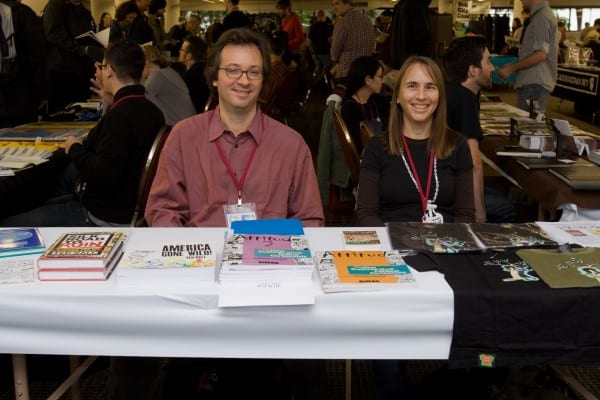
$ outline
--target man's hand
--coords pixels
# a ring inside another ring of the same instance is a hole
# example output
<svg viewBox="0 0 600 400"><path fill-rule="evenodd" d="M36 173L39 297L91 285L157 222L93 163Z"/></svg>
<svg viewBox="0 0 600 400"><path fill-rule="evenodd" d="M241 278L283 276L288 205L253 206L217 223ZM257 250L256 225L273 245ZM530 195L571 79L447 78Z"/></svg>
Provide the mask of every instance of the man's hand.
<svg viewBox="0 0 600 400"><path fill-rule="evenodd" d="M64 145L65 149L65 153L68 154L70 149L73 144L77 143L82 144L83 142L84 141L80 138L74 137L75 136L70 136L65 140Z"/></svg>
<svg viewBox="0 0 600 400"><path fill-rule="evenodd" d="M507 64L505 65L496 71L501 79L507 79L515 72L514 68L514 64Z"/></svg>
<svg viewBox="0 0 600 400"><path fill-rule="evenodd" d="M106 93L103 88L102 82L99 81L94 78L91 78L90 81L93 84L90 88L90 90L101 98L103 103L104 103L104 107L106 110L109 106L113 104L114 100L114 99L113 95Z"/></svg>

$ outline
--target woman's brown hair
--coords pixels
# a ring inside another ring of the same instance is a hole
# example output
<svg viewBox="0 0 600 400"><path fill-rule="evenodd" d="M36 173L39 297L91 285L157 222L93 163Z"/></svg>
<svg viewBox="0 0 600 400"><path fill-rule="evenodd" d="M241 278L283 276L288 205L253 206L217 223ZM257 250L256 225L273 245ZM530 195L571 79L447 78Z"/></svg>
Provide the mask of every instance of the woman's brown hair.
<svg viewBox="0 0 600 400"><path fill-rule="evenodd" d="M401 107L397 102L403 81L409 68L417 64L422 65L438 87L439 97L438 105L433 114L433 120L428 145L435 153L436 158L441 159L447 158L453 151L459 139L459 135L453 131L447 128L446 115L446 97L443 77L440 69L434 61L429 58L421 56L411 56L405 61L400 70L392 99L392 107L389 120L387 139L387 151L389 155L400 156L404 151L401 137L404 127L404 112Z"/></svg>

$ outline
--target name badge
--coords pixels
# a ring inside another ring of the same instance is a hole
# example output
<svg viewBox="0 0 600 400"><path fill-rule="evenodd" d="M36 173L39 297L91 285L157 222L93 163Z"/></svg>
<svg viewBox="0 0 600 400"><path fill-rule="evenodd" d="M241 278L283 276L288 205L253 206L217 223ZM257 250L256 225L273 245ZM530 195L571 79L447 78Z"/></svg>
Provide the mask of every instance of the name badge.
<svg viewBox="0 0 600 400"><path fill-rule="evenodd" d="M429 201L427 205L427 209L425 213L422 218L422 222L427 223L442 223L444 222L443 215L440 213L436 211L437 206Z"/></svg>
<svg viewBox="0 0 600 400"><path fill-rule="evenodd" d="M234 204L223 205L224 212L228 227L231 228L231 224L235 221L252 220L256 220L256 208L255 203L238 203Z"/></svg>

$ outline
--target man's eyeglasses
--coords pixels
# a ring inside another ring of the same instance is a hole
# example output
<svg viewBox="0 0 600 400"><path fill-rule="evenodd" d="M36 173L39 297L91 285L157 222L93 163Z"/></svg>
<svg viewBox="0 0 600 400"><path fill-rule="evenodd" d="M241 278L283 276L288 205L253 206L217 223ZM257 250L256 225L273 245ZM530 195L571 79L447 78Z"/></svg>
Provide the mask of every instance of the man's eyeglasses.
<svg viewBox="0 0 600 400"><path fill-rule="evenodd" d="M262 76L262 71L259 69L242 70L241 68L233 67L227 67L225 68L219 68L219 70L224 70L227 76L232 79L237 79L241 78L242 74L245 73L248 79L253 80L259 80Z"/></svg>
<svg viewBox="0 0 600 400"><path fill-rule="evenodd" d="M103 69L107 67L109 65L107 64L102 64L99 62L95 62L95 68L102 70Z"/></svg>

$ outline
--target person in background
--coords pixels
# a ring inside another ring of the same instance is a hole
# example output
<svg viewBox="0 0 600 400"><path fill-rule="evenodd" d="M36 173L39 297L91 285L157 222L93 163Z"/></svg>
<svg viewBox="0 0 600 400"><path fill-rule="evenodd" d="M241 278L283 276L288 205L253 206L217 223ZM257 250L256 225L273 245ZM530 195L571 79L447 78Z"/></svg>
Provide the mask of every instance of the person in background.
<svg viewBox="0 0 600 400"><path fill-rule="evenodd" d="M171 51L171 55L174 57L179 57L179 51L182 46L184 39L189 36L194 36L198 33L201 21L199 16L194 14L186 16L186 21L184 25L177 24L172 27L167 36L172 40L172 44L167 45L167 49Z"/></svg>
<svg viewBox="0 0 600 400"><path fill-rule="evenodd" d="M162 52L165 48L165 46L176 44L176 41L169 38L165 32L164 27L164 15L167 3L166 0L151 0L148 12L148 23L153 33L152 43Z"/></svg>
<svg viewBox="0 0 600 400"><path fill-rule="evenodd" d="M373 137L366 146L361 165L356 212L358 224L362 226L382 226L388 221L461 222L474 222L473 165L468 145L461 135L446 127L446 100L443 78L438 66L431 59L420 56L411 56L401 67L397 84L394 91L387 134Z"/></svg>
<svg viewBox="0 0 600 400"><path fill-rule="evenodd" d="M379 135L385 130L384 125L389 113L389 97L387 100L379 96L382 86L383 80L383 68L375 58L371 56L363 56L354 60L350 66L348 77L348 83L344 100L342 104L341 113L342 117L348 128L359 153L362 154L363 146L360 130L360 123L365 122L369 127L374 135Z"/></svg>
<svg viewBox="0 0 600 400"><path fill-rule="evenodd" d="M352 7L352 0L333 0L333 8L336 15L342 18L335 24L332 37L331 52L332 63L337 64L335 67L335 78L338 83L342 84L346 84L349 67L353 60L361 56L367 56L372 55L375 49L375 31L372 22L368 17Z"/></svg>
<svg viewBox="0 0 600 400"><path fill-rule="evenodd" d="M140 12L136 4L132 1L125 1L118 6L115 12L115 19L112 20L110 27L111 29L109 35L109 43L111 44L117 41L128 40L128 28L135 19L139 16Z"/></svg>
<svg viewBox="0 0 600 400"><path fill-rule="evenodd" d="M218 41L219 37L225 32L231 29L238 28L251 28L252 22L246 13L240 10L239 5L239 0L225 0L224 4L227 14L224 18L222 23L219 28L218 32L214 37L215 42Z"/></svg>
<svg viewBox="0 0 600 400"><path fill-rule="evenodd" d="M103 61L96 63L96 83L99 90L114 100L102 118L85 139L70 137L64 142L64 151L72 162L65 172L65 179L72 173L78 177L78 199L61 197L29 212L10 217L0 222L4 226L129 226L136 204L138 184L146 158L156 135L164 125L163 113L144 96L144 87L139 83L145 64L145 56L140 46L129 42L117 42L107 47Z"/></svg>
<svg viewBox="0 0 600 400"><path fill-rule="evenodd" d="M262 111L275 119L279 119L281 113L279 101L280 99L278 92L289 74L293 71L285 65L282 58L286 45L286 40L285 35L281 35L281 30L272 35L270 42L271 46L270 61L271 66L269 78L263 85L258 101Z"/></svg>
<svg viewBox="0 0 600 400"><path fill-rule="evenodd" d="M193 103L197 113L203 113L210 93L210 89L206 80L205 73L207 46L203 39L197 36L188 36L184 41L180 49L179 56L179 61L185 65L186 69L183 78L187 86Z"/></svg>
<svg viewBox="0 0 600 400"><path fill-rule="evenodd" d="M268 45L262 36L247 29L234 29L228 31L219 39L209 58L206 75L219 98L219 104L216 109L184 120L175 126L163 149L156 176L149 194L145 216L150 226L228 226L230 219L237 217L230 210L243 210L244 216L259 218L296 218L301 220L304 226L323 226L324 220L311 153L303 138L290 128L263 114L256 105L263 83L269 78L270 64ZM241 203L239 207L223 207Z"/></svg>
<svg viewBox="0 0 600 400"><path fill-rule="evenodd" d="M594 25L587 31L583 38L582 42L582 46L587 46L593 42L600 43L600 18L599 18L594 21Z"/></svg>
<svg viewBox="0 0 600 400"><path fill-rule="evenodd" d="M103 50L101 46L81 44L75 37L91 30L96 32L96 26L90 11L84 7L80 0L49 0L44 9L42 18L44 31L47 43L47 51L49 91L49 109L51 113L61 110L71 102L86 101L90 95L89 80L94 74L93 62L101 60L103 55Z"/></svg>
<svg viewBox="0 0 600 400"><path fill-rule="evenodd" d="M323 10L319 10L316 17L316 21L311 24L308 35L310 42L316 66L315 76L320 77L325 71L329 70L331 63L330 48L331 50L330 42L333 31L333 24Z"/></svg>
<svg viewBox="0 0 600 400"><path fill-rule="evenodd" d="M153 41L153 32L148 22L148 18L146 14L144 14L148 11L150 4L150 0L128 0L130 1L134 1L138 8L140 12L136 18L131 24L128 28L129 29L128 36L128 40L141 45L148 43Z"/></svg>
<svg viewBox="0 0 600 400"><path fill-rule="evenodd" d="M98 32L109 27L113 19L112 18L111 14L107 12L102 12L101 16L97 25L97 30Z"/></svg>
<svg viewBox="0 0 600 400"><path fill-rule="evenodd" d="M146 97L154 103L163 113L167 125L173 126L181 120L196 114L196 110L190 96L187 85L179 73L170 67L167 60L157 48L153 46L144 46L143 50L146 57L146 64L142 76L142 83L145 87L146 93Z"/></svg>
<svg viewBox="0 0 600 400"><path fill-rule="evenodd" d="M46 66L46 57L45 46L40 46L44 41L44 33L41 21L30 7L21 2L9 3L2 1L2 3L10 6L13 18L13 25L15 36L15 46L17 54L16 61L12 66L12 73L3 74L3 78L0 84L0 128L11 127L25 123L38 121L38 114L45 113L48 100Z"/></svg>
<svg viewBox="0 0 600 400"><path fill-rule="evenodd" d="M287 32L288 39L287 46L289 52L298 65L300 64L300 47L305 40L300 17L291 10L291 0L278 0L276 5L281 21L281 30Z"/></svg>
<svg viewBox="0 0 600 400"><path fill-rule="evenodd" d="M533 102L534 112L545 112L547 100L554 88L557 80L558 46L558 35L557 21L552 10L546 0L522 0L524 10L531 12L531 22L524 30L523 39L519 53L519 61L512 64L506 64L498 70L499 78L508 79L512 73L517 73L515 86L517 90L517 106L522 109L528 111L530 102Z"/></svg>
<svg viewBox="0 0 600 400"><path fill-rule="evenodd" d="M523 26L519 18L514 18L512 24L512 32L510 36L505 36L505 41L507 45L506 53L511 55L518 56L518 49L520 48L520 44L522 39L523 30Z"/></svg>
<svg viewBox="0 0 600 400"><path fill-rule="evenodd" d="M482 89L491 87L491 74L495 68L491 62L486 39L480 36L457 38L450 45L444 57L444 64L446 81L447 115L448 126L465 137L469 146L473 164L473 178L474 198L476 222L513 222L516 217L516 212L513 204L503 194L489 187L484 187L483 163L481 159L479 146L484 137L479 118L480 110L480 94Z"/></svg>

